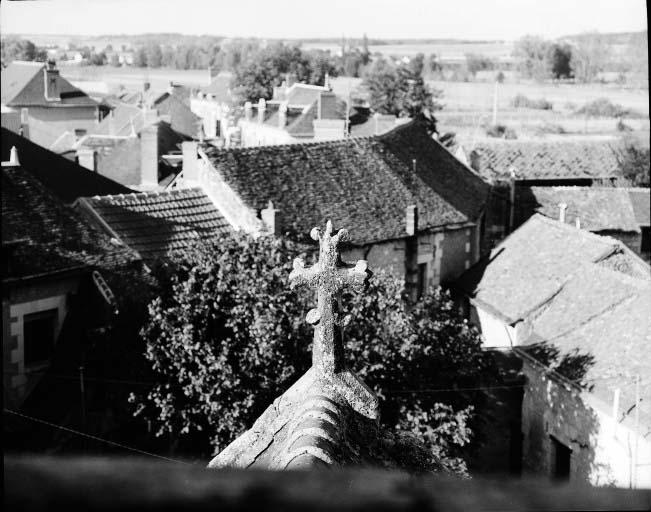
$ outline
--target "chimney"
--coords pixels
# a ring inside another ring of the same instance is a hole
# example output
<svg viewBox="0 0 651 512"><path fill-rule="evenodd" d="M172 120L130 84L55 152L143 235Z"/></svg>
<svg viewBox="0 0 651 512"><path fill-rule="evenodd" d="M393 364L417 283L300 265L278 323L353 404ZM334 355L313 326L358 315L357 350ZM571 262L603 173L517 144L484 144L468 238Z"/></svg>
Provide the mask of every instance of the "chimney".
<svg viewBox="0 0 651 512"><path fill-rule="evenodd" d="M154 124L145 127L140 133L141 145L140 154L140 181L139 185L144 188L156 188L158 185L158 125Z"/></svg>
<svg viewBox="0 0 651 512"><path fill-rule="evenodd" d="M374 135L379 135L379 122L380 114L376 112L376 113L373 114L374 128Z"/></svg>
<svg viewBox="0 0 651 512"><path fill-rule="evenodd" d="M481 162L482 158L479 152L473 149L470 153L470 167L476 171L480 171Z"/></svg>
<svg viewBox="0 0 651 512"><path fill-rule="evenodd" d="M147 126L157 122L158 120L158 113L157 109L149 108L147 106L143 106L143 113L144 125Z"/></svg>
<svg viewBox="0 0 651 512"><path fill-rule="evenodd" d="M288 103L285 101L280 103L279 107L278 116L278 120L279 128L285 128L285 127L287 123L287 117Z"/></svg>
<svg viewBox="0 0 651 512"><path fill-rule="evenodd" d="M9 161L2 162L2 167L16 167L20 166L17 149L13 145L10 151L10 157Z"/></svg>
<svg viewBox="0 0 651 512"><path fill-rule="evenodd" d="M48 101L61 101L59 86L59 70L56 68L55 61L49 60L44 68L45 92L45 99Z"/></svg>
<svg viewBox="0 0 651 512"><path fill-rule="evenodd" d="M577 229L581 229L581 225L580 218L578 217L576 217L575 221L575 225Z"/></svg>
<svg viewBox="0 0 651 512"><path fill-rule="evenodd" d="M143 84L143 92L147 92L150 88L150 83L149 81L145 81Z"/></svg>
<svg viewBox="0 0 651 512"><path fill-rule="evenodd" d="M244 105L244 113L246 121L251 121L252 119L252 104L250 101L246 101Z"/></svg>
<svg viewBox="0 0 651 512"><path fill-rule="evenodd" d="M270 200L266 209L261 209L261 218L266 228L268 233L274 236L280 236L282 233L282 225L279 214L279 210L275 209L272 201Z"/></svg>
<svg viewBox="0 0 651 512"><path fill-rule="evenodd" d="M266 102L264 98L260 98L258 102L258 123L261 124L264 122L265 116L266 106Z"/></svg>
<svg viewBox="0 0 651 512"><path fill-rule="evenodd" d="M332 90L330 83L329 75L326 71L324 79L324 87L328 89L328 90Z"/></svg>
<svg viewBox="0 0 651 512"><path fill-rule="evenodd" d="M95 150L88 148L81 148L77 150L76 154L78 165L87 169L91 171L96 171Z"/></svg>
<svg viewBox="0 0 651 512"><path fill-rule="evenodd" d="M417 233L418 227L418 209L416 205L411 205L406 207L406 231L409 236L413 236Z"/></svg>
<svg viewBox="0 0 651 512"><path fill-rule="evenodd" d="M567 204L563 203L559 203L559 221L563 223L565 223L566 218L566 214Z"/></svg>
<svg viewBox="0 0 651 512"><path fill-rule="evenodd" d="M117 129L114 113L114 110L111 110L109 114L108 126L109 134L110 135L116 135Z"/></svg>
<svg viewBox="0 0 651 512"><path fill-rule="evenodd" d="M198 171L198 144L194 141L184 141L182 144L182 159L183 179L189 181L198 182L199 178Z"/></svg>

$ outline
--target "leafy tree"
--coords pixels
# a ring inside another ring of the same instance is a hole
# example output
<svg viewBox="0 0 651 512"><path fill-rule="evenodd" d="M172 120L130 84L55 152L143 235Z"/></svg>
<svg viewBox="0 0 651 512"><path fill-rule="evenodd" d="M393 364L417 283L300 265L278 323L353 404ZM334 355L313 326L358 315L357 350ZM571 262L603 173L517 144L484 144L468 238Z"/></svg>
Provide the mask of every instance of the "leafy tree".
<svg viewBox="0 0 651 512"><path fill-rule="evenodd" d="M42 50L40 51L32 41L23 39L13 38L7 38L1 40L1 55L2 63L7 64L15 60L30 61L42 61L46 60L46 53Z"/></svg>
<svg viewBox="0 0 651 512"><path fill-rule="evenodd" d="M573 73L577 80L584 82L590 82L596 79L598 73L603 70L610 57L610 47L604 35L594 32L590 32L582 35L572 53L572 57L570 62Z"/></svg>
<svg viewBox="0 0 651 512"><path fill-rule="evenodd" d="M109 59L109 65L115 67L119 67L121 64L119 59L119 55L117 53L113 53Z"/></svg>
<svg viewBox="0 0 651 512"><path fill-rule="evenodd" d="M331 77L338 76L338 68L335 60L330 54L330 52L321 50L315 50L310 53L310 83L319 85L323 85L325 81L325 75L327 74Z"/></svg>
<svg viewBox="0 0 651 512"><path fill-rule="evenodd" d="M146 54L147 66L151 68L160 68L162 65L162 57L163 59L162 51L159 44L154 43L150 43L145 50Z"/></svg>
<svg viewBox="0 0 651 512"><path fill-rule="evenodd" d="M617 156L622 174L633 186L644 187L651 187L651 176L650 172L651 164L651 159L649 147L642 144L632 136L629 136L624 138L624 144L623 149L618 152Z"/></svg>
<svg viewBox="0 0 651 512"><path fill-rule="evenodd" d="M380 58L375 60L366 74L364 81L370 92L371 109L384 114L413 117L422 112L440 110L441 105L434 100L442 95L441 91L430 89L424 82L422 75L424 64L424 56L420 53L407 64L400 64L396 66L386 59Z"/></svg>
<svg viewBox="0 0 651 512"><path fill-rule="evenodd" d="M140 413L154 421L158 434L169 433L206 455L223 447L248 427L274 399L285 391L309 366L312 329L304 320L305 313L315 304L312 292L290 292L287 281L292 259L301 251L291 243L266 237L255 239L245 237L225 239L213 247L199 247L176 261L160 275L164 293L149 306L149 319L142 332L148 348L146 353L159 382L147 395L133 396ZM346 331L347 353L351 366L382 399L382 419L386 425L420 434L428 446L450 468L463 473L462 448L470 438L473 399L461 394L449 394L450 387L476 387L492 364L480 347L479 334L460 318L448 294L433 289L414 305L406 304L403 284L378 271L366 294L346 294L343 300L353 319Z"/></svg>
<svg viewBox="0 0 651 512"><path fill-rule="evenodd" d="M368 38L366 32L365 34L364 32L362 41L361 60L362 65L365 66L369 64L371 59L371 55L369 49Z"/></svg>
<svg viewBox="0 0 651 512"><path fill-rule="evenodd" d="M466 66L469 72L474 76L475 76L477 72L485 70L490 70L494 69L494 62L489 58L480 54L468 53L465 55L466 61Z"/></svg>
<svg viewBox="0 0 651 512"><path fill-rule="evenodd" d="M147 56L146 51L144 47L140 47L135 51L134 55L134 59L133 62L134 66L139 67L146 67L147 65Z"/></svg>
<svg viewBox="0 0 651 512"><path fill-rule="evenodd" d="M514 51L514 55L519 61L519 69L522 75L527 78L532 78L536 80L543 80L549 76L548 59L549 45L548 41L536 36L524 36L515 43Z"/></svg>
<svg viewBox="0 0 651 512"><path fill-rule="evenodd" d="M94 51L90 56L89 62L91 65L102 66L106 64L107 60L106 54L103 52L95 53Z"/></svg>
<svg viewBox="0 0 651 512"><path fill-rule="evenodd" d="M571 78L573 75L571 64L572 56L572 47L567 44L552 43L548 50L548 65L552 77L556 79Z"/></svg>

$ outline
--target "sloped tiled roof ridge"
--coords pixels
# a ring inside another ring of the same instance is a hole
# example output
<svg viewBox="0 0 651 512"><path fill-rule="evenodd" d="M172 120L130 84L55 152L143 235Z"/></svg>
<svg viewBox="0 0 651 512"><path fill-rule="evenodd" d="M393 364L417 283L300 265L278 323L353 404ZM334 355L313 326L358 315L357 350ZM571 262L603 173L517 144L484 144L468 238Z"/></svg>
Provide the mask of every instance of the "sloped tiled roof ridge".
<svg viewBox="0 0 651 512"><path fill-rule="evenodd" d="M272 146L220 149L205 144L202 149L216 169L235 192L253 209L263 209L270 199L281 210L289 234L301 238L315 225L322 225L329 218L337 225L351 226L352 244L362 244L405 237L405 208L416 203L419 209L419 225L421 229L438 228L475 222L483 210L489 189L479 176L459 161L428 134L420 122L414 120L379 136Z"/></svg>

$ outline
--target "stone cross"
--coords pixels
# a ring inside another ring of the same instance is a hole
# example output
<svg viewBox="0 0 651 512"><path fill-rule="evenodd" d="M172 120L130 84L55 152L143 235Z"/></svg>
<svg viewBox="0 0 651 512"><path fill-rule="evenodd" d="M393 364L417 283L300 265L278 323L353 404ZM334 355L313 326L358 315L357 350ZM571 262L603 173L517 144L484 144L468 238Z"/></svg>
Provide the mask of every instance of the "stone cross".
<svg viewBox="0 0 651 512"><path fill-rule="evenodd" d="M338 248L338 244L349 239L348 230L340 230L332 236L332 223L327 221L325 233L315 227L310 234L313 240L319 240L320 250L318 262L310 268L305 268L304 262L299 258L294 259L294 267L289 277L292 288L301 285L306 285L317 290L317 307L308 312L306 320L315 327L313 349L313 367L325 374L330 375L343 371L346 367L344 359L344 350L342 330L351 318L342 316L340 309L340 293L347 286L359 291L365 288L372 273L368 270L366 260L360 260L354 265L342 262Z"/></svg>

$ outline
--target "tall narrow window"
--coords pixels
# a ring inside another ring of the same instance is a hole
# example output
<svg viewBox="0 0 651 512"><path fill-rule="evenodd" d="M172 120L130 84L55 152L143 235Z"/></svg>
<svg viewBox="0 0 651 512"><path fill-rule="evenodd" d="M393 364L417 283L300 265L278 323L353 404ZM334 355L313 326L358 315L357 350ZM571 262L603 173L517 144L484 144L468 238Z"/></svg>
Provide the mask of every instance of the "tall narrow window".
<svg viewBox="0 0 651 512"><path fill-rule="evenodd" d="M25 366L47 362L51 357L53 352L55 341L55 333L57 318L57 310L53 309L36 313L25 315L23 321L24 345L24 356Z"/></svg>
<svg viewBox="0 0 651 512"><path fill-rule="evenodd" d="M428 283L427 282L427 263L418 264L418 297L422 297L426 291Z"/></svg>

